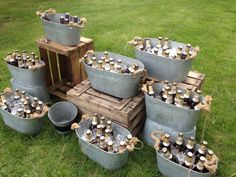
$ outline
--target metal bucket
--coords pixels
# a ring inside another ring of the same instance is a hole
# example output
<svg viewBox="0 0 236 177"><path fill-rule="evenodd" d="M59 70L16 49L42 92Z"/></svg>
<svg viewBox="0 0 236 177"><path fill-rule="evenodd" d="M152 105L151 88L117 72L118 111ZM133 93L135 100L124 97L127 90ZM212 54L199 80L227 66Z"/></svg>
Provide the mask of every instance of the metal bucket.
<svg viewBox="0 0 236 177"><path fill-rule="evenodd" d="M135 50L136 58L144 63L146 69L148 74L148 76L156 78L159 80L168 80L172 82L181 82L186 80L189 72L191 68L194 58L186 60L179 60L171 59L167 57L158 56L150 53L148 53L137 48L135 48ZM185 44L173 41L170 41L170 47L173 48L178 48L178 46L183 46L181 47L185 48ZM150 38L152 46L156 46L157 42L157 38Z"/></svg>
<svg viewBox="0 0 236 177"><path fill-rule="evenodd" d="M53 14L45 14L45 15L50 21L41 18L44 28L46 36L47 39L58 43L63 45L70 46L74 46L79 44L80 42L80 29L81 28L68 26L64 24L60 24L60 16L64 16L65 14L60 13L57 13Z"/></svg>
<svg viewBox="0 0 236 177"><path fill-rule="evenodd" d="M43 101L44 102L48 102L50 99L50 97L47 89L45 84L41 85L29 86L24 84L24 85L18 83L13 79L11 79L11 82L12 88L16 89L17 88L21 90L23 90L30 95L34 97L37 97L38 99Z"/></svg>
<svg viewBox="0 0 236 177"><path fill-rule="evenodd" d="M18 117L4 110L0 109L1 114L4 122L5 122L5 124L18 132L26 134L35 135L39 133L42 130L43 126L43 117L35 118L31 118L29 119Z"/></svg>
<svg viewBox="0 0 236 177"><path fill-rule="evenodd" d="M174 105L166 103L158 99L152 97L145 93L145 97L146 113L147 117L161 125L165 126L177 131L181 131L186 132L194 130L195 127L197 122L200 117L202 111L201 110L197 110L184 108L177 107ZM159 94L162 88L162 84L157 83L154 86L155 93ZM191 98L195 95L195 93L191 93L190 99ZM201 95L200 100L204 99ZM182 89L180 89L184 92L186 91Z"/></svg>
<svg viewBox="0 0 236 177"><path fill-rule="evenodd" d="M113 60L121 59L124 64L131 65L135 63L139 64L140 71L135 74L127 74L115 73L107 71L94 68L84 63L84 65L86 69L87 74L93 88L97 90L116 97L121 98L128 98L137 95L139 87L139 84L144 71L144 66L142 62L133 59L128 57L109 52L109 56L113 58L115 59ZM98 58L102 57L105 54L102 52L94 52L95 56Z"/></svg>
<svg viewBox="0 0 236 177"><path fill-rule="evenodd" d="M156 153L157 161L157 165L160 172L166 177L211 177L214 176L210 173L200 173L186 168L165 158L157 152Z"/></svg>
<svg viewBox="0 0 236 177"><path fill-rule="evenodd" d="M17 83L20 85L23 85L28 87L32 87L40 85L45 85L45 66L38 68L34 70L29 69L25 69L17 67L14 66L6 63L8 68L10 72L12 77L15 81ZM42 61L39 62L43 65L45 65L46 64Z"/></svg>
<svg viewBox="0 0 236 177"><path fill-rule="evenodd" d="M78 112L78 110L76 106L69 102L64 101L56 103L49 109L48 116L50 120L54 126L56 130L59 134L65 134L69 133L71 129L71 125L75 120L77 116Z"/></svg>
<svg viewBox="0 0 236 177"><path fill-rule="evenodd" d="M144 127L142 134L143 137L145 142L150 146L153 147L154 143L152 138L151 137L151 133L156 130L159 130L167 133L171 135L169 136L176 138L178 135L179 131L176 131L172 129L165 126L161 125L157 123L152 120L150 120L147 116ZM190 131L186 132L183 132L185 138L189 138L190 136L194 136L195 138L196 132L196 127L194 127L194 129Z"/></svg>
<svg viewBox="0 0 236 177"><path fill-rule="evenodd" d="M82 136L85 130L86 131L90 126L92 121L90 120L82 120L79 124L80 127L79 128L75 130L79 140L82 150L89 158L93 160L97 163L103 167L108 170L117 170L125 166L128 162L129 153L127 149L124 153L113 153L107 152L102 150L96 146L89 143L82 139ZM130 132L124 128L115 123L113 123L112 126L114 135L119 134L121 134L122 136L126 136L131 133Z"/></svg>

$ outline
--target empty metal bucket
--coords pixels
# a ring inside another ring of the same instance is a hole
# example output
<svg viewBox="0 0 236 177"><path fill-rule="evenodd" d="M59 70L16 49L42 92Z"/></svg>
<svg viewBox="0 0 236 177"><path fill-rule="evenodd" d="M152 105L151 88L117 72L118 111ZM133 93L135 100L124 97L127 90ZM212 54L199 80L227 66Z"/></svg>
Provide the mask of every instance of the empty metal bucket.
<svg viewBox="0 0 236 177"><path fill-rule="evenodd" d="M91 67L84 63L84 65L86 69L87 74L93 88L97 90L116 97L121 98L128 98L137 95L139 87L139 84L144 71L144 67L143 63L137 60L124 56L109 52L109 57L113 57L116 62L117 59L121 59L124 64L131 65L137 63L139 66L139 70L137 73L133 74L127 74L115 73L108 71L102 70L95 68ZM97 59L98 59L104 55L104 53L102 52L96 52L94 53Z"/></svg>
<svg viewBox="0 0 236 177"><path fill-rule="evenodd" d="M80 145L82 150L89 158L93 160L97 163L103 167L108 170L117 170L125 166L128 162L129 153L127 149L124 153L110 153L102 150L96 146L82 139L82 136L85 131L90 128L91 122L93 121L89 120L82 120L79 124L80 127L77 129L75 129L77 135L79 140ZM112 123L113 134L115 135L117 134L121 134L122 136L126 136L131 133L130 132L124 128L115 123Z"/></svg>
<svg viewBox="0 0 236 177"><path fill-rule="evenodd" d="M186 60L181 60L171 59L167 57L158 56L141 50L135 47L135 54L137 59L143 62L148 74L148 76L153 77L159 80L168 80L172 82L181 82L186 80L189 72L191 68L194 58ZM172 49L172 47L176 48L179 46L183 46L181 47L185 48L185 44L173 41L170 41L170 46ZM157 38L150 38L152 46L156 46L157 42Z"/></svg>
<svg viewBox="0 0 236 177"><path fill-rule="evenodd" d="M12 88L17 89L17 88L21 90L23 90L30 95L34 97L36 97L40 100L44 102L48 102L50 99L49 93L48 92L48 88L47 90L46 85L38 85L32 86L22 85L14 81L16 80L12 79L11 78L11 82L10 80L12 87Z"/></svg>
<svg viewBox="0 0 236 177"><path fill-rule="evenodd" d="M56 103L49 109L48 116L50 120L54 126L56 130L59 134L66 134L70 132L71 124L75 121L78 111L77 107L73 104L69 102L64 101Z"/></svg>
<svg viewBox="0 0 236 177"><path fill-rule="evenodd" d="M200 116L202 111L200 110L189 109L177 107L174 105L166 103L161 100L152 97L145 93L145 98L146 114L149 119L154 121L161 125L168 127L176 131L181 131L186 132L193 131ZM154 86L155 93L159 94L162 88L162 84L156 83ZM191 98L195 95L195 93L191 93L190 99ZM200 100L204 99L201 95ZM184 92L186 91L182 89L180 89Z"/></svg>
<svg viewBox="0 0 236 177"><path fill-rule="evenodd" d="M73 26L73 27L65 25L66 24L60 24L60 16L65 16L65 14L60 13L56 13L54 14L45 14L45 15L50 21L41 18L44 28L46 36L47 39L58 43L64 45L71 46L78 45L80 42L80 28Z"/></svg>
<svg viewBox="0 0 236 177"><path fill-rule="evenodd" d="M178 135L179 131L174 130L168 127L161 125L156 122L155 122L147 117L145 123L144 128L142 134L144 140L148 145L153 147L154 143L152 138L151 137L151 133L156 130L159 130L168 133L171 137L176 138ZM196 127L194 127L194 129L190 131L186 132L183 132L185 138L187 138L191 136L196 136Z"/></svg>

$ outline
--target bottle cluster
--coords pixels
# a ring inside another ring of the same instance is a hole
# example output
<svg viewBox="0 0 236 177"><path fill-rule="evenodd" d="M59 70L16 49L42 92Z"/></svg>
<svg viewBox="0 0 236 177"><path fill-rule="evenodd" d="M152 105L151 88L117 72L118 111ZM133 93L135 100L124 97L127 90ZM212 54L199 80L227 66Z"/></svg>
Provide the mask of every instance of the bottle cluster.
<svg viewBox="0 0 236 177"><path fill-rule="evenodd" d="M11 93L9 96L8 94L6 95L3 93L0 94L0 107L4 110L12 114L13 115L24 118L31 118L36 117L42 113L44 107L44 103L36 98L38 97L31 98L28 96L27 96L25 91L20 91L19 89L15 89L14 93Z"/></svg>
<svg viewBox="0 0 236 177"><path fill-rule="evenodd" d="M151 44L151 40L149 38L145 38L144 40L140 38L138 42L139 49L146 52L151 53L158 56L167 57L173 59L180 59L178 60L184 59L182 60L191 58L192 55L193 57L194 51L191 45L192 44L186 44L188 45L184 46L181 45L176 48L177 47L171 47L170 42L171 41L167 38L158 37L156 46L154 46Z"/></svg>
<svg viewBox="0 0 236 177"><path fill-rule="evenodd" d="M126 150L126 146L130 144L132 139L132 135L130 134L125 137L123 135L119 134L115 134L113 133L112 124L111 120L107 120L104 116L98 116L98 114L94 114L92 120L91 127L86 130L85 130L83 136L82 134L82 139L94 145L107 152L114 153L122 152Z"/></svg>
<svg viewBox="0 0 236 177"><path fill-rule="evenodd" d="M71 16L70 13L65 13L64 16L60 16L60 24L68 24L72 22L73 23L80 24L81 22L80 18L77 17L79 16Z"/></svg>
<svg viewBox="0 0 236 177"><path fill-rule="evenodd" d="M186 90L184 92L180 89L177 88L177 84L176 82L172 83L170 83L166 80L165 79L163 86L162 84L162 89L159 93L155 93L153 88L152 84L147 84L147 93L148 95L167 103L172 104L178 107L181 107L189 109L193 109L197 110L200 109L196 106L201 102L201 90L197 90L196 93L192 94L192 86L188 86Z"/></svg>
<svg viewBox="0 0 236 177"><path fill-rule="evenodd" d="M26 69L31 69L35 68L40 67L43 65L40 61L39 57L34 54L36 53L32 52L31 51L30 55L24 50L21 52L20 52L17 50L14 51L16 52L9 52L5 60L8 64L21 68Z"/></svg>
<svg viewBox="0 0 236 177"><path fill-rule="evenodd" d="M165 133L164 137L160 143L160 146L159 153L166 158L185 167L201 173L208 173L209 171L205 166L205 162L206 164L213 161L214 156L213 158L214 153L213 151L207 148L207 141L202 141L199 148L195 144L195 138L191 136L187 141L186 143L185 143L182 132L180 132L177 137L175 141L173 142L170 141L170 135Z"/></svg>
<svg viewBox="0 0 236 177"><path fill-rule="evenodd" d="M94 68L98 68L99 69L108 71L118 73L128 74L132 74L139 69L139 65L135 63L131 65L127 65L126 63L122 62L122 60L121 59L117 59L117 60L111 57L109 57L109 53L106 51L105 51L103 56L97 59L97 57L96 56L92 56L91 58L87 55L84 56L84 60L86 64Z"/></svg>

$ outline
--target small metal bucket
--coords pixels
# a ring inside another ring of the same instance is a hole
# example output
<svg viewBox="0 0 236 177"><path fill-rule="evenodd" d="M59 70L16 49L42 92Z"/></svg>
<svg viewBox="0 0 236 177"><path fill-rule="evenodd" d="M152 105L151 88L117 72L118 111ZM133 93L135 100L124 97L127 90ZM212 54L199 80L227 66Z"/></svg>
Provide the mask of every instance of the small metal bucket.
<svg viewBox="0 0 236 177"><path fill-rule="evenodd" d="M73 104L69 102L65 101L60 102L56 103L49 109L48 116L50 120L54 126L56 130L59 134L65 134L69 133L71 129L71 125L75 120L77 116L78 111L77 107Z"/></svg>
<svg viewBox="0 0 236 177"><path fill-rule="evenodd" d="M13 115L10 113L4 110L0 109L0 110L3 120L7 126L17 131L18 132L31 135L35 135L37 134L42 130L43 126L43 117L33 118L23 118Z"/></svg>
<svg viewBox="0 0 236 177"><path fill-rule="evenodd" d="M66 24L60 24L60 16L65 16L65 14L60 13L57 13L53 14L45 14L45 15L50 21L41 18L44 28L46 36L47 39L58 43L63 45L70 46L74 46L79 44L80 42L80 28L73 26L73 27L65 25Z"/></svg>
<svg viewBox="0 0 236 177"><path fill-rule="evenodd" d="M40 100L44 102L48 102L50 99L50 97L47 89L45 85L36 85L34 86L22 85L18 83L13 79L11 79L11 82L10 80L12 87L12 88L17 89L23 90L30 95L34 97L36 97Z"/></svg>
<svg viewBox="0 0 236 177"><path fill-rule="evenodd" d="M210 177L214 176L210 173L201 173L194 171L190 169L188 169L178 164L173 162L166 158L165 158L160 154L156 150L157 164L159 170L162 174L163 175L167 177Z"/></svg>
<svg viewBox="0 0 236 177"><path fill-rule="evenodd" d="M178 135L179 131L176 131L172 129L165 126L161 125L156 122L155 122L147 117L145 123L144 128L142 134L143 137L145 142L150 146L153 147L154 143L152 138L151 137L151 133L156 130L159 130L167 133L172 137L176 138ZM185 138L189 138L190 136L194 136L195 138L196 132L196 127L194 127L194 129L190 131L186 132L183 132Z"/></svg>
<svg viewBox="0 0 236 177"><path fill-rule="evenodd" d="M97 69L90 66L84 63L84 65L86 69L87 74L93 88L97 90L116 97L121 98L128 98L137 95L139 87L140 80L144 73L144 66L142 62L133 59L128 57L109 52L109 56L113 58L115 59L113 60L121 59L124 64L131 65L137 63L139 66L139 70L137 73L133 74L127 74L115 73L108 71ZM103 56L105 54L102 52L96 52L94 53L97 58L97 59Z"/></svg>
<svg viewBox="0 0 236 177"><path fill-rule="evenodd" d="M146 69L148 74L148 76L153 77L159 80L168 80L172 82L181 82L186 80L189 72L191 68L194 58L186 60L181 60L171 59L167 57L158 56L141 50L135 47L135 50L136 58L144 63ZM173 41L170 41L170 47L173 48L178 48L178 46L183 46L181 47L185 48L185 44ZM150 38L152 46L156 46L157 42L157 38Z"/></svg>
<svg viewBox="0 0 236 177"><path fill-rule="evenodd" d="M82 120L79 124L80 127L79 128L75 130L79 140L79 142L83 152L91 159L103 167L108 170L117 170L125 166L128 162L129 153L127 149L124 153L112 153L102 150L96 146L89 143L82 139L82 136L85 131L90 127L92 121L90 120ZM121 134L122 136L126 136L131 133L130 132L124 128L115 123L113 123L112 126L114 135L119 134Z"/></svg>
<svg viewBox="0 0 236 177"><path fill-rule="evenodd" d="M158 99L152 97L145 93L145 97L146 113L147 117L161 125L168 127L174 130L179 131L188 132L194 130L195 127L197 122L200 117L202 111L201 110L197 110L184 108L177 107L174 105L166 103ZM162 84L157 83L154 86L155 93L159 94L162 88ZM195 93L191 93L190 99L191 98L195 95ZM204 99L201 95L200 100ZM184 92L186 91L182 89L180 89Z"/></svg>
<svg viewBox="0 0 236 177"><path fill-rule="evenodd" d="M41 85L45 85L45 66L38 68L34 70L29 69L25 69L17 67L14 66L6 63L8 68L10 72L12 77L15 81L17 83L20 85L25 85L23 86L31 87ZM43 65L45 65L46 64L42 61L39 62Z"/></svg>

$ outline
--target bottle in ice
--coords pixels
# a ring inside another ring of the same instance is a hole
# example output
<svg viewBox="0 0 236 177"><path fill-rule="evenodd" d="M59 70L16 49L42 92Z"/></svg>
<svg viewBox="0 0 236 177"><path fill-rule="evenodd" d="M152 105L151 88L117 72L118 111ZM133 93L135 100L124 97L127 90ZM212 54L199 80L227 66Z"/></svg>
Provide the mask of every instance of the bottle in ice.
<svg viewBox="0 0 236 177"><path fill-rule="evenodd" d="M193 163L193 153L192 152L188 152L185 158L185 160L182 166L183 166L190 169L191 167L192 169Z"/></svg>

